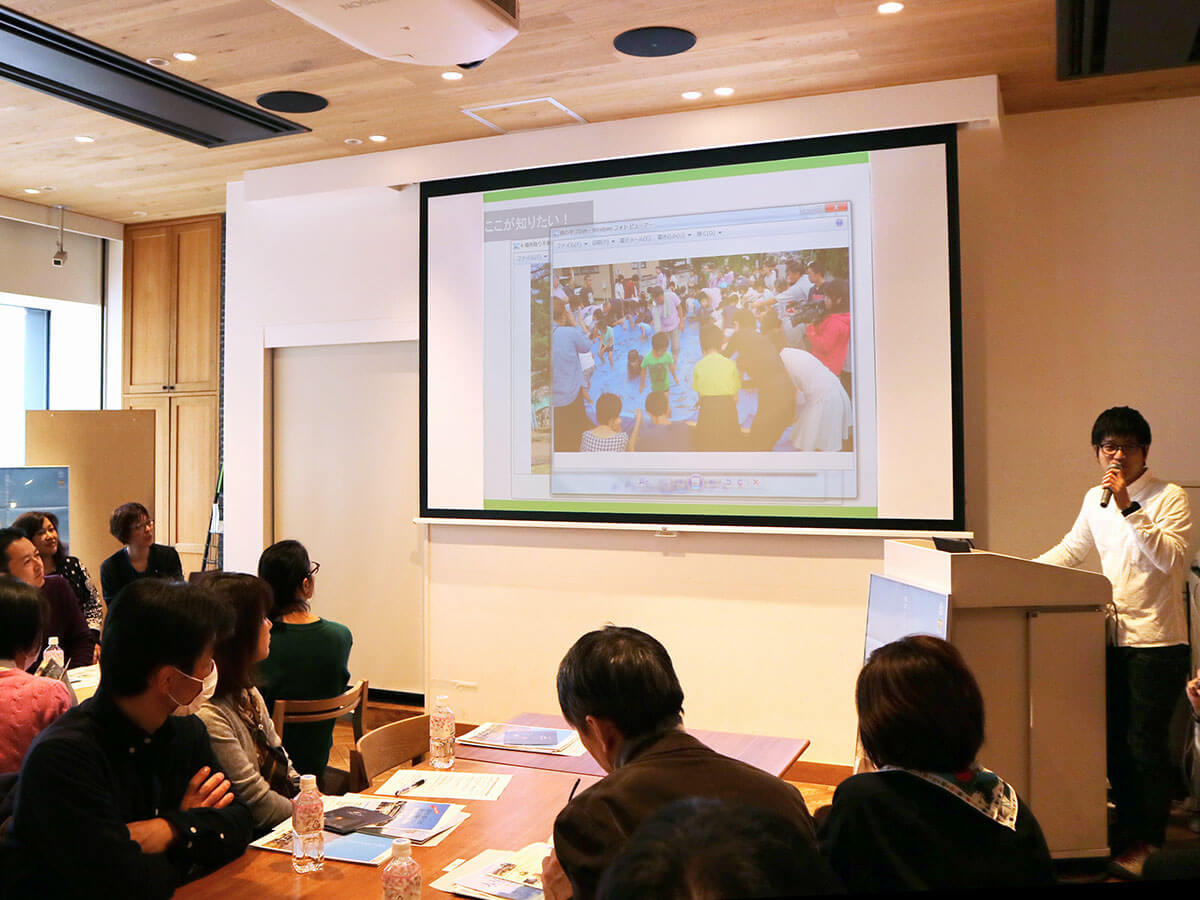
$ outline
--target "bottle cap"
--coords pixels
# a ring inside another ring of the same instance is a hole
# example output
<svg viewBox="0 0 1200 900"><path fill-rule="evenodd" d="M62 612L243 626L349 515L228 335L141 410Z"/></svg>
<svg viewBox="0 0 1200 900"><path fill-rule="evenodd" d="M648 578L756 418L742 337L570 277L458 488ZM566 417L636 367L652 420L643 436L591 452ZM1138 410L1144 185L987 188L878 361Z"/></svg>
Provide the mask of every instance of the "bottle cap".
<svg viewBox="0 0 1200 900"><path fill-rule="evenodd" d="M409 839L405 838L397 838L392 843L392 859L411 857L411 843Z"/></svg>
<svg viewBox="0 0 1200 900"><path fill-rule="evenodd" d="M447 694L440 694L436 695L435 702L439 705L443 705L447 703L449 698Z"/></svg>
<svg viewBox="0 0 1200 900"><path fill-rule="evenodd" d="M59 644L59 638L56 636L51 636L48 642L49 646L53 647L57 647Z"/></svg>
<svg viewBox="0 0 1200 900"><path fill-rule="evenodd" d="M316 781L316 776L311 774L301 775L300 783L301 791L316 790L317 786Z"/></svg>

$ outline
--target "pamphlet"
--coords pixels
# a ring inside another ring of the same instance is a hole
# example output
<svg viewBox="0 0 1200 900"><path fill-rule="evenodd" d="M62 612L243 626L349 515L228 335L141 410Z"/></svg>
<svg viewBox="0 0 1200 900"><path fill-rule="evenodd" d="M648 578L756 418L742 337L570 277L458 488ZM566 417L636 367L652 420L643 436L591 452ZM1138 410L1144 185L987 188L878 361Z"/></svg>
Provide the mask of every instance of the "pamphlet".
<svg viewBox="0 0 1200 900"><path fill-rule="evenodd" d="M481 725L457 739L459 743L480 746L523 751L570 755L580 755L575 750L583 750L573 729L559 729L507 723L489 723Z"/></svg>
<svg viewBox="0 0 1200 900"><path fill-rule="evenodd" d="M541 900L543 893L541 882L542 861L552 851L549 844L535 843L515 852L489 850L485 851L433 882L431 886L440 890L487 900Z"/></svg>

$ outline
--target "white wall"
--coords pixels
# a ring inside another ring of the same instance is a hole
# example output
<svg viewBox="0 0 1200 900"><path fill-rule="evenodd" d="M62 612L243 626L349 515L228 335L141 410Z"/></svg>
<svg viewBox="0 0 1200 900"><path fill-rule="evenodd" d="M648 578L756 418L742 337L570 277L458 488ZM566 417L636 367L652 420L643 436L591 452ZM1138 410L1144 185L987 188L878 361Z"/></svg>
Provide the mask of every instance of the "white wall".
<svg viewBox="0 0 1200 900"><path fill-rule="evenodd" d="M967 523L1002 551L1033 553L1057 537L1071 523L1081 491L1096 478L1086 459L1086 433L1098 409L1115 402L1141 403L1156 426L1155 460L1182 471L1197 460L1180 411L1194 404L1195 356L1200 330L1191 300L1195 295L1197 180L1187 162L1200 128L1200 99L1011 117L1002 128L961 133ZM853 680L862 651L866 574L883 569L880 539L803 536L688 535L666 541L646 534L473 526L430 528L427 571L428 665L433 688L464 681L452 694L463 719L555 708L552 675L563 650L579 633L608 621L639 623L662 637L679 665L690 723L700 727L809 736L811 761L846 763L854 739ZM576 127L249 173L246 185L230 185L226 428L227 554L231 567L252 567L263 544L264 334L311 342L323 333L356 340L403 329L416 310L415 203L405 193L372 186L502 166L554 162L589 153L608 126ZM855 103L856 94L702 112L709 137L728 133L722 123L739 123L738 135L801 136L817 102L865 130L901 116L895 104ZM626 154L696 145L693 131L663 128L686 114L620 123ZM1125 246L1140 254L1130 271L1110 262ZM985 118L947 102L942 107L953 118ZM1169 286L1144 301L1140 284ZM780 122L796 123L793 135L777 134Z"/></svg>

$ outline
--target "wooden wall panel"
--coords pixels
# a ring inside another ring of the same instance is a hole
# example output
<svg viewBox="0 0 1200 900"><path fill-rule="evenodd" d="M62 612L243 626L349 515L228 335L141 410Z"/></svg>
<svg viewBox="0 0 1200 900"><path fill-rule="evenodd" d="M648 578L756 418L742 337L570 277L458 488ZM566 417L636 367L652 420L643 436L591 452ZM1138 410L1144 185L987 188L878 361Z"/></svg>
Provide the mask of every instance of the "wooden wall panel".
<svg viewBox="0 0 1200 900"><path fill-rule="evenodd" d="M219 217L210 217L199 221L176 225L175 230L178 259L177 311L174 330L176 350L173 383L177 391L215 391L219 388L218 354L220 302L221 221Z"/></svg>
<svg viewBox="0 0 1200 900"><path fill-rule="evenodd" d="M174 270L169 228L161 227L133 230L127 233L125 252L124 353L124 393L158 392L171 382L171 334Z"/></svg>
<svg viewBox="0 0 1200 900"><path fill-rule="evenodd" d="M101 411L27 411L26 416L26 460L28 465L68 465L71 519L70 550L89 570L99 587L99 564L121 545L108 533L108 522L113 508L125 502L138 500L153 510L155 483L155 416L143 410L105 410Z"/></svg>
<svg viewBox="0 0 1200 900"><path fill-rule="evenodd" d="M171 515L173 541L181 557L185 574L200 569L210 520L212 499L218 474L218 403L216 395L170 397L172 456Z"/></svg>

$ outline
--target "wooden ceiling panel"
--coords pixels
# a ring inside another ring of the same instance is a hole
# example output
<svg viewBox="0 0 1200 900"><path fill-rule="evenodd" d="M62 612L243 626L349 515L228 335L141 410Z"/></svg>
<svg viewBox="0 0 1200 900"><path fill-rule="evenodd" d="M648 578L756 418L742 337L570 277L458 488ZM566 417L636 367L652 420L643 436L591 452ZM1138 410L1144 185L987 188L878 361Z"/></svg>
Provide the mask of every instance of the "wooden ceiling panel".
<svg viewBox="0 0 1200 900"><path fill-rule="evenodd" d="M210 151L0 80L0 194L49 204L65 203L80 212L127 223L217 211L224 207L225 184L249 169L484 136L492 132L461 111L551 96L592 123L696 108L997 73L1008 113L1200 94L1200 67L1060 82L1055 79L1055 2L1048 0L911 0L899 16L877 15L877 0L543 0L521 0L522 31L515 40L458 82L443 81L440 69L394 63L369 57L264 0L7 0L9 7L138 59L188 50L200 55L195 63L172 62L168 71L248 103L269 90L306 90L327 96L331 105L318 113L288 116L314 131ZM696 47L679 57L637 60L615 52L611 39L630 27L666 24L687 28L698 36ZM721 100L709 92L720 84L736 88L735 96ZM706 91L702 99L688 104L679 93L693 89ZM52 184L54 192L30 197L22 189ZM519 121L519 128L560 119L535 116ZM76 133L97 137L94 144L75 144ZM367 143L368 134L388 135L386 143ZM344 144L346 137L365 141L356 147Z"/></svg>

